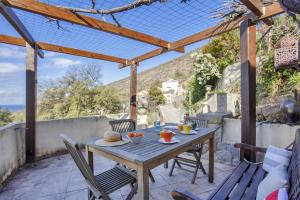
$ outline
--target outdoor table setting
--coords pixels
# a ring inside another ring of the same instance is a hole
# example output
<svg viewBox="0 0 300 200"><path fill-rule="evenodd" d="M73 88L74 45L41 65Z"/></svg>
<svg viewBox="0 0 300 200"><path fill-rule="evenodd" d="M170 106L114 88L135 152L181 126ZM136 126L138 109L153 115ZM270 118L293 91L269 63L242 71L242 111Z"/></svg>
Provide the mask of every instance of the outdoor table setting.
<svg viewBox="0 0 300 200"><path fill-rule="evenodd" d="M149 170L154 168L164 163L189 149L193 146L200 144L206 141L209 141L209 158L208 181L213 183L214 163L214 153L215 133L216 129L204 128L196 128L189 124L185 125L183 124L167 124L161 127L156 126L152 128L143 129L131 132L118 134L114 132L105 133L103 138L88 142L86 146L88 162L92 170L93 168L93 153L100 155L117 162L130 168L137 171L138 191L138 199L142 199L146 200L149 199Z"/></svg>

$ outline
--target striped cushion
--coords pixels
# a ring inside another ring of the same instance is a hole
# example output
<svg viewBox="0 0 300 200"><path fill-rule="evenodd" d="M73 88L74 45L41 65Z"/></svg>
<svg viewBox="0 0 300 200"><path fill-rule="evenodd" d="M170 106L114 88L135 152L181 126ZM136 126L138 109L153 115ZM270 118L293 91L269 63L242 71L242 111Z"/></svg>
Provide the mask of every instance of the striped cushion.
<svg viewBox="0 0 300 200"><path fill-rule="evenodd" d="M292 153L292 152L287 150L270 145L267 150L264 160L263 165L263 169L268 172L269 172L277 166L280 165L284 165L286 168L289 164L290 160Z"/></svg>

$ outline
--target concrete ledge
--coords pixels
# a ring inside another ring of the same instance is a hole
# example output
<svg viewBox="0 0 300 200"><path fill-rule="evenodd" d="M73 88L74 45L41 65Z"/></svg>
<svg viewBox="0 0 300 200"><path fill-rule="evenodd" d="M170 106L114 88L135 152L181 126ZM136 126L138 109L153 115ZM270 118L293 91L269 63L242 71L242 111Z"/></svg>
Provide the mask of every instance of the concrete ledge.
<svg viewBox="0 0 300 200"><path fill-rule="evenodd" d="M202 117L208 120L209 122L209 124L222 124L224 118L228 118L232 117L232 113L230 112L212 112L208 113L204 113L202 115L202 113L197 115L197 117Z"/></svg>
<svg viewBox="0 0 300 200"><path fill-rule="evenodd" d="M7 178L12 174L21 166L25 163L25 133L23 128L22 130L22 125L20 124L10 124L0 129L0 150L1 154L0 159L0 187L1 189L2 185Z"/></svg>

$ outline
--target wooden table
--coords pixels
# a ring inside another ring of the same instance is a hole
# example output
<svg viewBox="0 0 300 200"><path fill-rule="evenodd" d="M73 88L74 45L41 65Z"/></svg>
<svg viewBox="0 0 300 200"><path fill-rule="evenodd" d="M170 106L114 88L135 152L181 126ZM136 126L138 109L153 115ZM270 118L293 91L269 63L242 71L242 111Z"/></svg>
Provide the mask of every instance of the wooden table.
<svg viewBox="0 0 300 200"><path fill-rule="evenodd" d="M209 140L209 158L208 181L213 183L214 173L214 155L215 133L216 129L201 128L196 135L184 135L174 131L177 133L175 137L181 141L175 144L169 145L159 143L158 141L160 137L159 132L152 128L140 130L138 131L144 133L144 137L140 144L129 143L121 146L111 147L103 147L95 145L95 141L91 141L86 146L88 163L93 171L93 153L95 153L125 165L137 171L138 191L138 199L143 200L149 200L149 170L162 164L191 148L191 146L199 144Z"/></svg>

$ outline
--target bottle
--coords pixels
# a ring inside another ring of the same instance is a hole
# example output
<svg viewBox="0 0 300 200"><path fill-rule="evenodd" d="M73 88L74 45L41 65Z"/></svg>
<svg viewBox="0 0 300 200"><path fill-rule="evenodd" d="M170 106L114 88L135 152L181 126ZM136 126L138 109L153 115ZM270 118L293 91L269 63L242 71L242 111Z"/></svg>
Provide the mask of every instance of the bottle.
<svg viewBox="0 0 300 200"><path fill-rule="evenodd" d="M156 131L160 131L160 121L159 116L157 113L156 119L154 123L154 126Z"/></svg>

